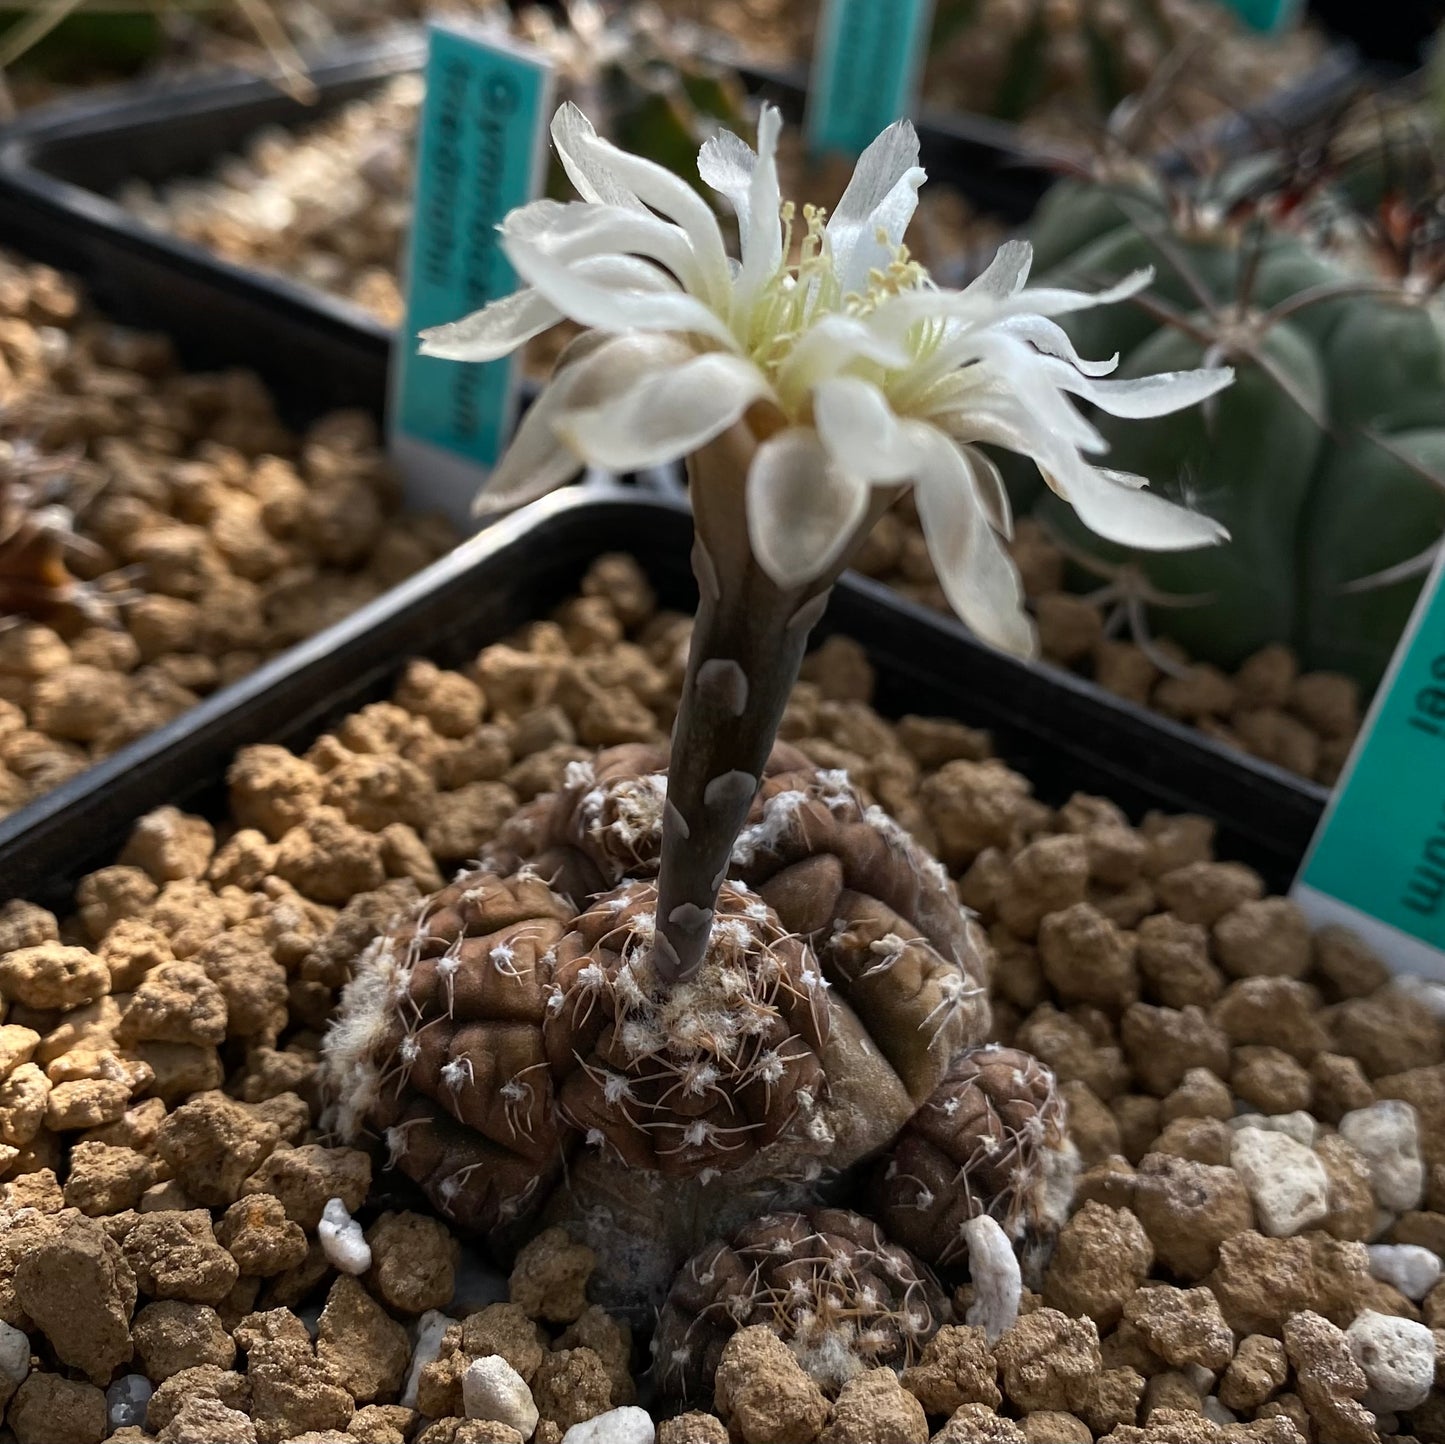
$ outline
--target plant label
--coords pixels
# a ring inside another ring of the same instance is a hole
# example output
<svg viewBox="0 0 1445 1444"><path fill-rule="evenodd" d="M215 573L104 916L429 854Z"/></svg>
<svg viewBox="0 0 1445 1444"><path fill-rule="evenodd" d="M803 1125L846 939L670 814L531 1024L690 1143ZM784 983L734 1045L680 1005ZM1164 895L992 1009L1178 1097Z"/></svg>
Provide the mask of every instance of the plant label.
<svg viewBox="0 0 1445 1444"><path fill-rule="evenodd" d="M1295 885L1293 896L1316 923L1342 923L1361 935L1395 971L1417 973L1445 982L1445 556L1443 552L1381 687Z"/></svg>
<svg viewBox="0 0 1445 1444"><path fill-rule="evenodd" d="M1226 5L1240 16L1248 26L1258 31L1269 33L1277 33L1285 29L1299 18L1303 8L1303 0L1225 0Z"/></svg>
<svg viewBox="0 0 1445 1444"><path fill-rule="evenodd" d="M470 503L509 440L516 407L517 362L508 358L484 365L459 363L418 355L417 335L423 328L459 319L516 290L517 279L500 246L498 225L511 210L537 197L543 184L553 85L550 63L539 53L494 30L448 21L429 25L425 99L418 143L414 216L403 273L406 280L406 316L393 356L389 426L391 451L404 477L411 506L441 510L463 525L470 523Z"/></svg>
<svg viewBox="0 0 1445 1444"><path fill-rule="evenodd" d="M913 112L933 18L934 0L826 0L821 14L809 88L806 130L808 144L813 155L844 154L854 159L889 125Z"/></svg>

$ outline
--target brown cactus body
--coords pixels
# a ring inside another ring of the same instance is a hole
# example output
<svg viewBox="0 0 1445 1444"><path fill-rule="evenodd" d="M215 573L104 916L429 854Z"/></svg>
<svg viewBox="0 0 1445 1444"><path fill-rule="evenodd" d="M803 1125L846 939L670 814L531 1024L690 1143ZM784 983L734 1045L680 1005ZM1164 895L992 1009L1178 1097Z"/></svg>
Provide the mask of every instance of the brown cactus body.
<svg viewBox="0 0 1445 1444"><path fill-rule="evenodd" d="M951 1264L966 1258L965 1223L985 1213L995 1218L1014 1240L1045 1237L1062 1222L1078 1160L1067 1138L1065 1105L1050 1070L1029 1054L1011 1048L988 1046L969 1050L956 1060L939 1088L904 1129L875 1180L875 1195L880 1219L891 1235L931 1264Z"/></svg>
<svg viewBox="0 0 1445 1444"><path fill-rule="evenodd" d="M656 751L628 746L573 766L564 789L517 814L477 873L462 876L362 959L326 1053L342 1134L382 1136L396 1165L422 1185L440 1211L465 1227L491 1234L538 1210L585 1233L614 1272L618 1300L664 1286L679 1260L827 1170L848 1168L886 1146L987 1026L983 943L961 909L948 874L888 818L863 804L842 773L817 770L790 748L776 751L735 849L700 969L680 982L659 971L655 949L657 873L666 780Z"/></svg>
<svg viewBox="0 0 1445 1444"><path fill-rule="evenodd" d="M728 1242L715 1242L691 1259L679 1273L662 1308L653 1344L654 1366L659 1385L669 1397L693 1399L709 1395L725 1345L735 1332L754 1325L767 1325L785 1341L820 1388L833 1395L855 1374L876 1367L906 1368L950 1315L948 1301L930 1271L905 1249L890 1242L875 1223L840 1208L768 1215L745 1226Z"/></svg>

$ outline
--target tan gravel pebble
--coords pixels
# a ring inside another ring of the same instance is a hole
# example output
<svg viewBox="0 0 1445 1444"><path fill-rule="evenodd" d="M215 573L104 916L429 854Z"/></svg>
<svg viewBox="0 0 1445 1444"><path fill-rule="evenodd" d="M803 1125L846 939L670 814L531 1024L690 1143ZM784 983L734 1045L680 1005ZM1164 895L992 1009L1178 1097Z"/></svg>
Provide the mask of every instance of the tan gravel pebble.
<svg viewBox="0 0 1445 1444"><path fill-rule="evenodd" d="M762 1326L740 1329L725 1345L716 1380L717 1406L724 1421L739 1434L745 1444L810 1444L820 1436L829 1416L829 1405L816 1384L805 1374L792 1354L777 1336Z"/></svg>

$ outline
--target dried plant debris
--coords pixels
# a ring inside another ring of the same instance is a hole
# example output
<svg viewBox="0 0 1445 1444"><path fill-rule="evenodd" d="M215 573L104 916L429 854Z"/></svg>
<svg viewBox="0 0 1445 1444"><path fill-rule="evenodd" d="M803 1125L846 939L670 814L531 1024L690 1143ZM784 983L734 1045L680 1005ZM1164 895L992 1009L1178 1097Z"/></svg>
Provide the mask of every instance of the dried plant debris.
<svg viewBox="0 0 1445 1444"><path fill-rule="evenodd" d="M194 376L179 369L165 339L127 331L87 312L76 288L49 268L0 257L0 787L2 816L251 671L269 657L351 612L449 549L455 533L439 518L405 514L373 421L362 413L332 413L298 436L282 426L260 381L246 372Z"/></svg>
<svg viewBox="0 0 1445 1444"><path fill-rule="evenodd" d="M352 1148L321 1128L320 1053L342 989L389 935L441 939L415 967L423 1010L445 998L447 949L488 965L454 972L454 1015L479 1003L464 987L486 983L485 1026L500 1038L503 999L519 1004L515 1037L527 1048L547 1026L546 994L526 991L527 966L587 914L557 900L564 878L607 894L647 855L649 767L608 765L598 748L659 755L676 705L689 623L659 610L634 564L609 556L588 573L580 596L453 672L414 662L385 701L345 719L300 756L269 745L243 749L230 771L230 816L213 822L166 808L141 820L115 862L81 879L69 912L11 900L0 916L0 1402L17 1443L513 1444L951 1441L1312 1444L1445 1438L1439 1370L1445 1317L1445 1032L1439 988L1396 980L1347 933L1311 931L1245 867L1215 859L1207 820L1154 814L1133 821L1098 797L1045 804L964 725L934 718L885 722L867 706L872 676L862 652L842 638L815 653L784 720L788 746L889 810L942 859L991 940L991 1046L962 1056L874 1174L817 1178L830 1197L745 1215L677 1274L660 1329L636 1328L596 1298L607 1260L568 1229L541 1222L517 1234L507 1281L487 1271L484 1249L388 1165L386 1144ZM911 1245L868 1191L908 1151L912 1178L945 1178L949 1207ZM470 1136L499 1135L513 1158L539 1113L498 1089L479 1100ZM505 854L546 856L547 876L486 884L468 904L444 877ZM597 1068L600 1029L561 1083L619 1139ZM406 1087L440 1114L446 1094L429 1040L418 1047ZM576 927L576 961L616 981L623 959ZM1043 1181L1077 1169L1072 1202L1055 1212ZM1006 1236L1021 1229L1023 1279ZM510 888L511 921L493 916Z"/></svg>

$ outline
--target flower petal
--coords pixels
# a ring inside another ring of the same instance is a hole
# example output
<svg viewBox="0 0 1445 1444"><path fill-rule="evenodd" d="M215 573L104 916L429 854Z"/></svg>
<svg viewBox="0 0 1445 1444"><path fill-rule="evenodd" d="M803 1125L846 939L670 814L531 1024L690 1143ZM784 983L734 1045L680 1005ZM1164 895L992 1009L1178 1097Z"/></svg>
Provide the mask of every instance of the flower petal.
<svg viewBox="0 0 1445 1444"><path fill-rule="evenodd" d="M759 157L744 140L729 130L723 129L711 136L701 147L698 157L698 168L701 179L728 201L738 219L740 232L746 234L750 225L752 177Z"/></svg>
<svg viewBox="0 0 1445 1444"><path fill-rule="evenodd" d="M533 288L524 288L461 320L422 330L420 354L456 361L487 362L501 358L561 320L564 313ZM646 262L622 256L600 256L573 263L573 273L614 289L661 291L674 289L668 277Z"/></svg>
<svg viewBox="0 0 1445 1444"><path fill-rule="evenodd" d="M782 119L776 107L763 105L758 124L759 147L756 166L751 177L748 204L749 222L741 231L742 270L737 282L736 308L744 313L751 308L757 295L778 270L783 260L780 188L777 167L777 148Z"/></svg>
<svg viewBox="0 0 1445 1444"><path fill-rule="evenodd" d="M927 174L918 164L919 142L912 123L903 119L886 129L864 152L845 191L827 225L826 233L843 293L860 292L865 288L869 271L892 260L892 252L900 244L917 206L917 193ZM880 230L886 235L885 243L878 240Z"/></svg>
<svg viewBox="0 0 1445 1444"><path fill-rule="evenodd" d="M978 455L961 450L938 431L921 423L912 423L920 462L915 482L915 500L925 539L940 583L952 607L973 632L993 646L1020 656L1032 656L1036 649L1035 633L1024 606L1024 595L1018 572L990 522L976 468Z"/></svg>
<svg viewBox="0 0 1445 1444"><path fill-rule="evenodd" d="M646 376L667 371L687 354L685 346L671 338L649 335L608 338L572 363L561 367L524 415L510 445L475 500L473 511L482 516L519 507L569 481L583 467L584 459L559 437L554 424L569 407L597 405L625 390Z"/></svg>
<svg viewBox="0 0 1445 1444"><path fill-rule="evenodd" d="M601 160L598 154L587 142L597 140L596 131L583 112L573 102L566 102L555 112L551 126L553 143L566 173L583 200L640 211L644 209L640 200Z"/></svg>
<svg viewBox="0 0 1445 1444"><path fill-rule="evenodd" d="M895 415L880 388L860 378L844 376L822 382L814 389L814 411L818 434L836 463L871 484L902 481L913 474L917 461L915 442Z"/></svg>
<svg viewBox="0 0 1445 1444"><path fill-rule="evenodd" d="M688 184L662 165L625 151L600 137L584 119L582 125L567 126L567 153L557 144L570 177L573 164L594 193L580 191L586 200L610 200L601 191L601 178L605 177L614 194L625 200L611 200L610 204L642 204L678 224L688 236L702 280L700 293L715 306L723 306L729 294L730 280L726 251L716 217L706 201Z"/></svg>
<svg viewBox="0 0 1445 1444"><path fill-rule="evenodd" d="M865 482L836 468L813 430L796 428L777 434L758 449L748 473L746 498L747 520L753 555L765 573L782 589L801 588L823 576L840 560L867 512L871 490Z"/></svg>
<svg viewBox="0 0 1445 1444"><path fill-rule="evenodd" d="M1085 376L1098 377L1106 376L1116 370L1120 359L1118 353L1104 361L1088 361L1079 355L1070 337L1057 323L1038 315L1013 316L998 323L998 329L1007 334L1028 342L1042 354L1064 360Z"/></svg>
<svg viewBox="0 0 1445 1444"><path fill-rule="evenodd" d="M515 238L532 245L553 258L569 262L610 253L628 253L653 259L668 269L685 288L696 288L700 277L697 259L683 229L647 212L636 212L617 207L574 202L562 204L552 203L552 211L545 224L533 224L525 211L511 213L501 224L503 238Z"/></svg>
<svg viewBox="0 0 1445 1444"><path fill-rule="evenodd" d="M533 288L524 288L460 320L428 328L420 332L419 354L453 361L488 362L506 356L562 319L562 313Z"/></svg>
<svg viewBox="0 0 1445 1444"><path fill-rule="evenodd" d="M582 325L621 334L631 331L667 331L704 334L732 350L735 343L726 323L702 301L686 293L607 287L589 279L582 267L561 263L533 244L503 236L503 248L519 275L545 296L561 313Z"/></svg>
<svg viewBox="0 0 1445 1444"><path fill-rule="evenodd" d="M662 371L644 375L623 394L615 394L603 405L570 409L555 422L556 432L573 450L594 465L621 472L661 464L686 456L734 424L752 403L769 393L768 382L756 366L740 357L713 352L683 361Z"/></svg>
<svg viewBox="0 0 1445 1444"><path fill-rule="evenodd" d="M1092 402L1111 415L1126 419L1144 419L1164 416L1197 404L1221 391L1233 382L1235 371L1227 367L1155 374L1137 379L1098 380L1082 376L1065 364L1058 366L1059 386Z"/></svg>
<svg viewBox="0 0 1445 1444"><path fill-rule="evenodd" d="M1079 462L1063 473L1045 471L1045 478L1054 490L1074 507L1083 523L1102 538L1127 546L1162 551L1187 550L1219 543L1228 539L1229 531L1213 519L1178 505L1142 487L1140 479Z"/></svg>
<svg viewBox="0 0 1445 1444"><path fill-rule="evenodd" d="M1001 315L1030 313L1048 317L1061 315L1118 303L1140 293L1151 285L1155 274L1153 267L1145 267L1126 276L1116 284L1097 293L1091 293L1061 288L1039 287L1021 292L1006 303Z"/></svg>
<svg viewBox="0 0 1445 1444"><path fill-rule="evenodd" d="M1012 503L1000 468L978 448L964 448L982 504L994 529L1010 541L1014 535Z"/></svg>
<svg viewBox="0 0 1445 1444"><path fill-rule="evenodd" d="M865 361L890 369L900 369L909 365L911 355L901 341L880 334L863 319L837 313L824 317L805 331L778 370L776 384L779 391L788 394L806 391L821 380L840 374L856 361Z"/></svg>
<svg viewBox="0 0 1445 1444"><path fill-rule="evenodd" d="M989 266L958 294L962 296L983 296L1002 299L1014 296L1026 286L1033 259L1033 247L1028 241L1015 239L1003 242Z"/></svg>

